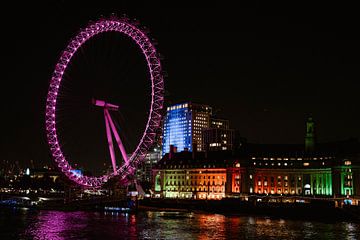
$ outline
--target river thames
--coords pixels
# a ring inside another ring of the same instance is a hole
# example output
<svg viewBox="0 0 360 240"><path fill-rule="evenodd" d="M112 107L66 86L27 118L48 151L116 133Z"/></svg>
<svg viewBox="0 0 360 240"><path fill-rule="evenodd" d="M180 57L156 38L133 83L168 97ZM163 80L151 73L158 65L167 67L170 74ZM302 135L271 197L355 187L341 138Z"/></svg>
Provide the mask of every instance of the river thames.
<svg viewBox="0 0 360 240"><path fill-rule="evenodd" d="M0 239L48 239L55 240L78 239L172 239L340 239L360 239L360 223L332 222L328 223L322 222L305 221L253 216L226 216L219 214L201 213L169 214L162 212L146 211L130 214L111 212L87 212L83 211L73 212L49 211L37 211L26 209L0 209Z"/></svg>

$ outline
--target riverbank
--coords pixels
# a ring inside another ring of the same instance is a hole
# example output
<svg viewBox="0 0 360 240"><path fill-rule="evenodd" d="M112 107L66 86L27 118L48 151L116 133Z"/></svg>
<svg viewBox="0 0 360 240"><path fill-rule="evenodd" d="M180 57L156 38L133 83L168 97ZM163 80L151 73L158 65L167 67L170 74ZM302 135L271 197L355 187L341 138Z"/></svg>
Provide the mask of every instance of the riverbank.
<svg viewBox="0 0 360 240"><path fill-rule="evenodd" d="M360 222L360 206L345 206L341 208L334 207L333 205L328 202L321 202L321 201L306 203L296 203L262 202L242 201L238 199L230 199L214 200L196 200L174 199L144 199L139 201L138 206L139 210L170 210L197 211L224 214L225 215L248 215L269 216L287 219L317 220L322 221L335 221L356 222Z"/></svg>
<svg viewBox="0 0 360 240"><path fill-rule="evenodd" d="M31 201L17 201L10 199L1 201L0 207L20 207L30 208L36 210L76 211L132 212L141 211L167 211L190 212L198 212L217 213L229 216L233 215L266 216L287 219L316 220L321 221L329 221L360 222L360 206L349 205L345 205L341 207L335 207L334 202L328 201L320 201L316 200L305 202L291 202L279 201L275 202L263 201L258 201L255 199L250 199L246 201L235 198L225 198L221 200L200 200L178 199L166 199L152 198L135 201L129 199L121 201L117 199L99 199L76 201L65 203L63 199L52 201L43 201L36 204Z"/></svg>
<svg viewBox="0 0 360 240"><path fill-rule="evenodd" d="M66 201L64 198L36 197L31 198L27 196L14 196L8 195L6 196L1 196L0 204L0 208L25 208L35 210L44 210L67 211L109 211L128 212L136 210L136 201L129 199L124 199L105 197L89 198L85 199L81 199L70 201Z"/></svg>

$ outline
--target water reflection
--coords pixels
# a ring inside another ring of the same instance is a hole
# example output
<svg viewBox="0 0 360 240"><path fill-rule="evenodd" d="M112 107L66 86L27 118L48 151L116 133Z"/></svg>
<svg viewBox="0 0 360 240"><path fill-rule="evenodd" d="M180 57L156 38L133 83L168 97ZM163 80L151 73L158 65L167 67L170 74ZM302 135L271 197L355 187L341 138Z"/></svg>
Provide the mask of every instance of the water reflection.
<svg viewBox="0 0 360 240"><path fill-rule="evenodd" d="M329 223L298 221L264 217L234 216L226 216L217 214L195 213L190 213L169 214L173 217L164 217L164 213L158 212L140 212L136 214L130 214L111 212L69 212L47 211L31 211L3 212L0 208L0 239L49 239L53 240L72 239L192 239L314 239L360 239L360 224L354 223Z"/></svg>
<svg viewBox="0 0 360 240"><path fill-rule="evenodd" d="M86 228L86 212L71 212L49 211L41 211L34 220L30 226L26 229L25 234L26 237L30 237L33 239L46 239L59 240L75 238L78 239L82 239L81 231Z"/></svg>
<svg viewBox="0 0 360 240"><path fill-rule="evenodd" d="M199 218L198 225L200 229L198 239L202 240L205 239L219 239L223 236L225 235L225 216L217 214L212 214L214 215L203 215Z"/></svg>
<svg viewBox="0 0 360 240"><path fill-rule="evenodd" d="M359 232L358 233L359 229L359 225L357 225L353 223L345 223L346 239L358 239L360 238L356 238L356 237Z"/></svg>

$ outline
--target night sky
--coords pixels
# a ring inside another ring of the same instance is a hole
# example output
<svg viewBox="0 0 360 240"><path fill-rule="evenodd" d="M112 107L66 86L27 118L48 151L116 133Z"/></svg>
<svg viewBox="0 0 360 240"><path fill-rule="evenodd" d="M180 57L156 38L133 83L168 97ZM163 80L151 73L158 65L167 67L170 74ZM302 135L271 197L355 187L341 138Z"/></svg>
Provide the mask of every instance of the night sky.
<svg viewBox="0 0 360 240"><path fill-rule="evenodd" d="M360 40L358 36L359 16L350 6L293 6L255 4L246 6L220 5L195 6L191 5L165 6L138 3L134 5L126 1L118 1L114 4L108 3L87 3L79 4L72 1L54 1L46 4L17 3L1 8L2 32L1 123L1 135L0 158L26 163L31 159L40 165L50 162L44 127L44 113L47 90L53 69L62 51L73 36L91 20L114 13L120 15L124 13L138 20L150 30L150 35L158 41L157 49L164 56L163 67L169 76L165 79L166 104L190 100L211 105L219 117L229 118L231 127L239 130L241 135L251 142L264 143L302 143L305 130L305 119L311 115L316 120L318 141L335 141L360 136L359 89ZM101 77L92 79L98 81L102 78L110 84L109 89L120 88L133 97L131 107L138 110L132 112L128 105L124 107L139 120L146 109L142 92L147 87L141 76L146 77L143 60L138 49L119 37L111 35L89 44L89 49L85 48L73 64L74 70L67 73L69 83L75 77L79 82L69 85L69 104L76 101L70 95L80 89L78 84L97 73ZM82 62L84 58L100 59L108 56L114 63L99 67L99 72L93 66L91 74ZM117 54L99 52L102 43L118 41L126 48ZM93 130L92 139L104 141L103 124L98 128L89 120L83 126ZM140 82L136 85L111 85L116 78L130 79L133 75ZM125 76L121 71L101 76L100 72L117 68L117 55L122 65L129 68ZM77 157L88 151L87 146L82 146L81 133L76 140L79 144ZM82 113L71 108L66 114L80 118ZM96 159L101 154L108 154L105 145L104 149L92 153ZM73 137L70 127L64 137L71 143ZM97 86L95 82L85 91L91 91ZM91 138L83 133L84 143ZM136 128L136 124L131 123L128 130ZM81 121L74 122L81 125Z"/></svg>

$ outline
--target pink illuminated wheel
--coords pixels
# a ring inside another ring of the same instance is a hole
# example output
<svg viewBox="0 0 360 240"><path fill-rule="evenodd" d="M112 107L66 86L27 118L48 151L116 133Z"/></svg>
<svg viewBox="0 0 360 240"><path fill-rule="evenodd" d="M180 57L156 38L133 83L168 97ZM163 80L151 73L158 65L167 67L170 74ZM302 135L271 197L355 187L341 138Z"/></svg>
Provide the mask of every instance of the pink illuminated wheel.
<svg viewBox="0 0 360 240"><path fill-rule="evenodd" d="M117 176L121 180L125 180L127 176L133 174L137 166L144 158L148 150L152 145L155 139L156 132L160 125L161 119L161 110L163 107L163 102L164 84L161 65L159 56L152 42L146 34L138 27L136 23L133 23L126 18L111 17L107 19L101 19L95 22L89 24L86 28L81 30L70 42L63 52L56 66L50 82L46 103L46 128L47 138L51 153L54 160L61 171L71 180L83 187L94 188L100 187L112 177ZM151 84L151 103L146 125L144 132L137 146L125 163L114 170L111 174L98 177L92 177L80 175L73 172L73 169L65 158L58 140L56 122L57 98L64 73L73 56L84 43L95 35L111 31L119 32L132 39L142 51L147 63Z"/></svg>

